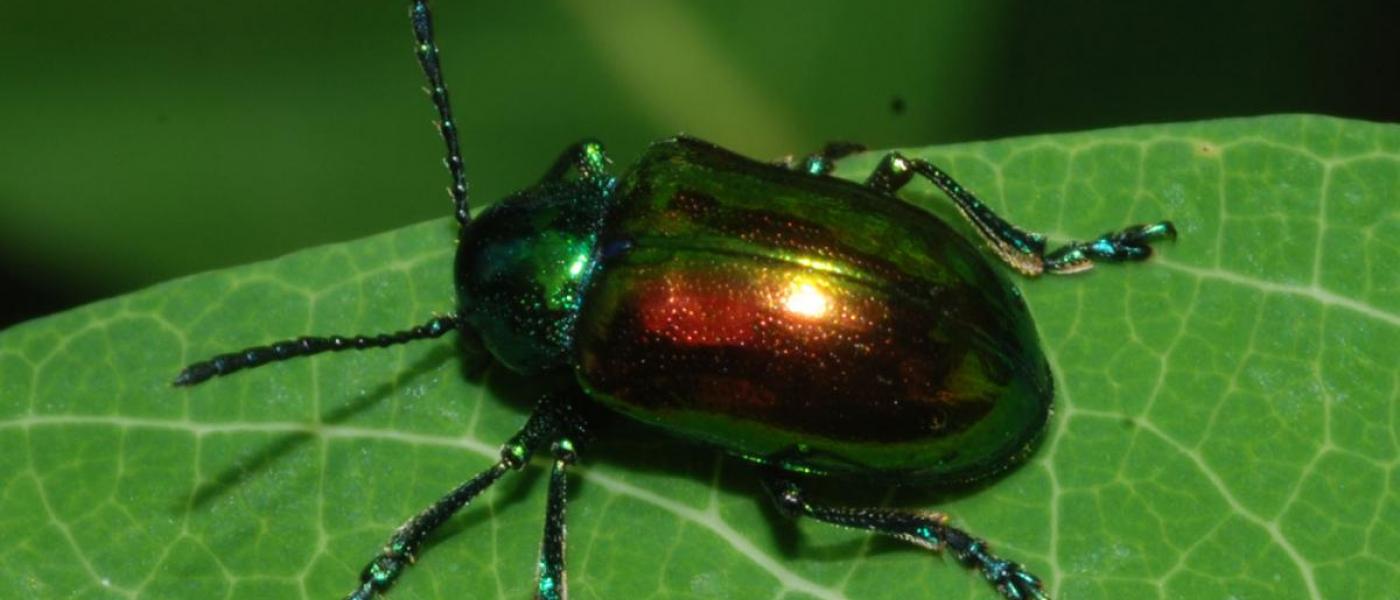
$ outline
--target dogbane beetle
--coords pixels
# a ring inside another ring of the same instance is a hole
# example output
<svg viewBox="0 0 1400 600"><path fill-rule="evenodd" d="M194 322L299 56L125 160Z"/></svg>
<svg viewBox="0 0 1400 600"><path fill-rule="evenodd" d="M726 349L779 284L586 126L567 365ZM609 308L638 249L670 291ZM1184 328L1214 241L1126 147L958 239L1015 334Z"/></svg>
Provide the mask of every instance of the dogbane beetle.
<svg viewBox="0 0 1400 600"><path fill-rule="evenodd" d="M1009 599L1046 598L1040 579L935 513L830 506L808 496L802 482L819 476L866 483L934 485L977 481L1005 471L1024 460L1047 427L1054 384L1025 302L1003 274L948 224L897 199L895 193L917 175L944 192L999 259L1025 276L1085 271L1098 262L1136 261L1151 255L1150 241L1176 237L1170 222L1134 226L1047 252L1045 237L1005 222L936 165L889 153L862 184L829 177L835 161L864 148L835 142L812 156L769 164L754 161L696 139L681 136L653 144L631 170L614 177L600 142L586 140L566 150L538 183L471 217L464 168L426 0L410 1L417 56L440 120L460 237L455 269L457 311L405 331L369 336L304 337L226 354L190 365L174 381L184 387L243 369L319 352L382 347L438 337L456 329L479 338L497 361L518 373L551 376L566 383L543 397L518 433L503 445L499 460L403 524L365 568L349 599L367 599L387 590L417 555L430 534L485 489L547 446L553 458L536 596L548 600L566 597L564 558L566 473L599 410L617 412L678 438L707 444L756 465L781 513L885 534L934 550L946 548Z"/></svg>

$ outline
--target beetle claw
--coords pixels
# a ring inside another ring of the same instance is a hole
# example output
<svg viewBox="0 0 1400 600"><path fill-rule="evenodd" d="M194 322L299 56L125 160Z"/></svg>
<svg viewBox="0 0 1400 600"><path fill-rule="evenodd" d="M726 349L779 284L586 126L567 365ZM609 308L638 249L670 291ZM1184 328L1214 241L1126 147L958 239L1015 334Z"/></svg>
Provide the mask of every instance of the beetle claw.
<svg viewBox="0 0 1400 600"><path fill-rule="evenodd" d="M992 580L999 592L1009 600L1050 600L1045 593L1042 582L1034 575L1024 570L1022 566L1017 563L1007 561L1000 564L993 570L987 572L988 578Z"/></svg>

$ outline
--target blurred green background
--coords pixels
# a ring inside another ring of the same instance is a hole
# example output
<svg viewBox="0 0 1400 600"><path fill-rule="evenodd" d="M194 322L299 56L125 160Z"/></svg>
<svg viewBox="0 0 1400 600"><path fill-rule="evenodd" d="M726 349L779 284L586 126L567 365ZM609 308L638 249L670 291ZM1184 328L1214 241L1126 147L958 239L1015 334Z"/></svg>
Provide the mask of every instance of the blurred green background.
<svg viewBox="0 0 1400 600"><path fill-rule="evenodd" d="M1126 124L1300 111L1385 121L1400 119L1400 44L1385 2L1262 1L1142 3L955 0L880 2L443 2L435 3L439 36L477 204L530 184L567 144L587 135L603 139L621 168L653 139L684 131L763 159L808 152L830 139L855 139L874 147L914 146ZM3 2L0 18L0 326L188 273L280 255L305 246L350 239L449 214L446 181L402 1L83 2Z"/></svg>

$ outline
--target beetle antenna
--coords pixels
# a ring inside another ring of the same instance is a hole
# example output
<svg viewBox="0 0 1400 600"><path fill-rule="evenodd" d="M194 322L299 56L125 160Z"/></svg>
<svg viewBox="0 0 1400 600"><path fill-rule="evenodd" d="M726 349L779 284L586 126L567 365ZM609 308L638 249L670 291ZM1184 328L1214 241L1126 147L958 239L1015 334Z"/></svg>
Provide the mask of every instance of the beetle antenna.
<svg viewBox="0 0 1400 600"><path fill-rule="evenodd" d="M467 186L456 126L452 113L447 91L442 75L438 48L434 39L431 13L426 0L413 0L410 15L416 41L416 55L428 82L428 91L439 116L438 128L446 147L446 164L452 180L450 190L455 207L455 217L463 227L471 220Z"/></svg>
<svg viewBox="0 0 1400 600"><path fill-rule="evenodd" d="M381 348L419 340L437 338L456 328L457 318L454 314L435 318L421 325L392 333L368 336L362 335L347 337L336 335L324 337L305 337L277 342L269 345L252 347L236 352L219 355L205 361L193 363L182 370L173 382L176 387L192 386L218 376L226 375L241 370L302 356L307 356L329 351L340 351L354 349Z"/></svg>

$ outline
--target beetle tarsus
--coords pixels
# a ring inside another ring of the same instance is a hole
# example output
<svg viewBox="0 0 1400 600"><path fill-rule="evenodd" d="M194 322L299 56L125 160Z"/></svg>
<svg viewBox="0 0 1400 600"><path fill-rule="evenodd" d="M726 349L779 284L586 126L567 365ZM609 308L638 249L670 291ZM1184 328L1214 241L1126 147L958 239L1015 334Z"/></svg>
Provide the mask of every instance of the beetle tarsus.
<svg viewBox="0 0 1400 600"><path fill-rule="evenodd" d="M1044 271L1057 274L1068 274L1083 271L1093 267L1096 262L1116 262L1139 261L1149 258L1153 252L1149 242L1160 240L1175 240L1177 236L1175 226L1169 221L1161 221L1153 224L1131 226L1116 232L1109 232L1090 242L1071 242L1047 254L1043 259Z"/></svg>
<svg viewBox="0 0 1400 600"><path fill-rule="evenodd" d="M1025 570L1020 564L1002 559L991 553L985 542L949 524L947 516L937 513L925 513L876 508L850 508L825 506L809 502L804 491L796 482L776 473L769 473L765 481L766 487L781 512L791 517L804 516L834 525L866 530L900 539L933 550L946 548L965 566L979 570L988 582L1007 600L1049 600L1039 578Z"/></svg>
<svg viewBox="0 0 1400 600"><path fill-rule="evenodd" d="M1038 578L1022 569L1020 565L1015 563L1006 563L1009 568L1000 582L993 582L1003 596L1015 600L1049 600L1043 589L1042 584Z"/></svg>
<svg viewBox="0 0 1400 600"><path fill-rule="evenodd" d="M960 530L950 527L945 527L945 542L954 555L966 566L978 569L989 583L993 585L1008 600L1048 600L1040 579L1027 571L1018 563L998 558L990 552L985 542L970 536Z"/></svg>
<svg viewBox="0 0 1400 600"><path fill-rule="evenodd" d="M365 582L358 587L353 592L346 596L344 600L369 600L373 598L376 592L376 588L369 582Z"/></svg>
<svg viewBox="0 0 1400 600"><path fill-rule="evenodd" d="M1162 239L1176 240L1176 230L1170 221L1163 221L1147 225L1136 225L1117 232L1111 232L1089 242L1073 241L1047 253L1045 235L1024 230L1000 217L970 191L937 166L925 160L909 158L895 151L886 155L867 179L865 184L884 193L893 195L918 175L931 182L952 200L957 208L1004 263L1024 275L1033 277L1044 273L1069 274L1090 270L1096 262L1120 262L1144 260L1153 254L1149 242Z"/></svg>

